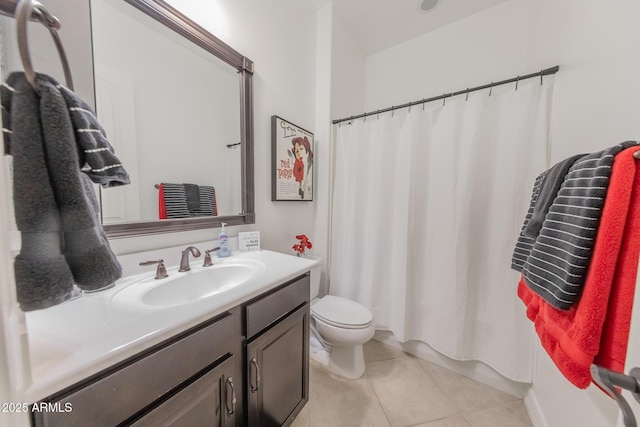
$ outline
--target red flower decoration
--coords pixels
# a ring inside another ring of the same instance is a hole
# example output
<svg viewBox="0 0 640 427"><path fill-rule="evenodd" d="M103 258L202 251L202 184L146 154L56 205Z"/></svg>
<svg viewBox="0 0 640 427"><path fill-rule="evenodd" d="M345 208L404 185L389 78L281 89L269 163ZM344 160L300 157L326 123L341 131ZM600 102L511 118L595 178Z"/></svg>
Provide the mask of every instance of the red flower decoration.
<svg viewBox="0 0 640 427"><path fill-rule="evenodd" d="M312 243L311 243L306 235L302 234L303 235L297 235L294 237L300 241L292 246L292 247L298 254L298 256L303 255L306 249L311 249L312 247Z"/></svg>

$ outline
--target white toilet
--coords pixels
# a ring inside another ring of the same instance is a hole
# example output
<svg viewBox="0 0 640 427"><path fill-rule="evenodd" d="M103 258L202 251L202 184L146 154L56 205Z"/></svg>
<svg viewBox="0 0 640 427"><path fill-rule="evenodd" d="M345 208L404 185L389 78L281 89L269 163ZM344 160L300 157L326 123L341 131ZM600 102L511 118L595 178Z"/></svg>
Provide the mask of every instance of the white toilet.
<svg viewBox="0 0 640 427"><path fill-rule="evenodd" d="M330 347L327 369L339 375L352 379L358 378L363 375L365 369L363 345L372 338L375 332L372 313L364 306L352 300L332 295L328 295L318 299L320 280L320 263L311 270L311 319L312 335L317 332L319 341L327 347Z"/></svg>

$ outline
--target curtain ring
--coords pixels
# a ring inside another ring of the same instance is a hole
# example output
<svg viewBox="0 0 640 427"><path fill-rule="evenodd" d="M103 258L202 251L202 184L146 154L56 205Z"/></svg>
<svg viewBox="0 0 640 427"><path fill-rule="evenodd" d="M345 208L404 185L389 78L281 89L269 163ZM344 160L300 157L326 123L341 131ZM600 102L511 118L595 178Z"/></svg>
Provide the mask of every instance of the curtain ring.
<svg viewBox="0 0 640 427"><path fill-rule="evenodd" d="M540 73L540 85L544 84L543 83L543 71L545 70L541 70Z"/></svg>
<svg viewBox="0 0 640 427"><path fill-rule="evenodd" d="M69 89L73 91L73 83L69 65L62 43L57 33L56 29L61 27L59 21L40 3L34 0L20 0L16 7L17 33L19 51L23 66L26 79L35 91L35 82L36 76L30 56L27 37L27 24L35 7L36 14L42 23L48 28L56 46L62 65L64 71L66 84Z"/></svg>
<svg viewBox="0 0 640 427"><path fill-rule="evenodd" d="M445 106L446 102L446 93L444 93L443 96L443 106Z"/></svg>
<svg viewBox="0 0 640 427"><path fill-rule="evenodd" d="M391 110L392 114L391 116L393 119L395 111L395 106L392 105Z"/></svg>
<svg viewBox="0 0 640 427"><path fill-rule="evenodd" d="M465 101L468 101L469 95L469 88L467 88Z"/></svg>
<svg viewBox="0 0 640 427"><path fill-rule="evenodd" d="M519 78L521 77L517 76L516 78L516 82L515 89L517 92L518 88Z"/></svg>
<svg viewBox="0 0 640 427"><path fill-rule="evenodd" d="M495 82L491 82L489 96L493 95L492 94L492 91L494 83Z"/></svg>
<svg viewBox="0 0 640 427"><path fill-rule="evenodd" d="M379 120L379 114L380 110L377 110L377 115L376 120Z"/></svg>
<svg viewBox="0 0 640 427"><path fill-rule="evenodd" d="M409 113L411 112L412 102L409 102L408 113Z"/></svg>
<svg viewBox="0 0 640 427"><path fill-rule="evenodd" d="M363 123L366 123L367 116L366 111L363 115Z"/></svg>
<svg viewBox="0 0 640 427"><path fill-rule="evenodd" d="M422 106L423 111L424 111L426 102L426 101L423 97Z"/></svg>

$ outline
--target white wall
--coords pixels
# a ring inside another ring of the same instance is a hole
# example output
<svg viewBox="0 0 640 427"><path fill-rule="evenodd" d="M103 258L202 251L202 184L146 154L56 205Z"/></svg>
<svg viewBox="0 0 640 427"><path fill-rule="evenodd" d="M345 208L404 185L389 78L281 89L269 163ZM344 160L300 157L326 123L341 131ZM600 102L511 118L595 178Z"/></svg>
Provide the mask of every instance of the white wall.
<svg viewBox="0 0 640 427"><path fill-rule="evenodd" d="M332 75L331 70L333 62L332 54L333 10L332 4L327 4L316 13L316 77L315 81L316 105L316 126L314 159L315 169L313 178L316 186L315 199L315 221L313 235L313 253L326 261L321 263L320 271L321 295L327 292L327 264L329 244L329 218L330 194L331 128L330 124L331 114L331 99Z"/></svg>
<svg viewBox="0 0 640 427"><path fill-rule="evenodd" d="M316 170L315 182L317 183L314 240L314 254L323 258L322 268L321 293L328 292L328 267L331 223L330 225L333 153L331 144L333 128L331 124L331 120L360 108L363 104L364 94L364 56L347 27L336 15L332 4L328 3L317 12L316 47L316 148L315 157L319 166Z"/></svg>
<svg viewBox="0 0 640 427"><path fill-rule="evenodd" d="M331 120L354 114L363 106L365 95L364 75L365 71L365 58L360 47L350 32L349 27L334 14L333 18L331 93Z"/></svg>
<svg viewBox="0 0 640 427"><path fill-rule="evenodd" d="M572 154L595 151L628 139L638 139L640 132L640 81L640 45L640 5L634 0L512 0L428 34L366 58L365 85L365 110L373 110L533 72L559 64L552 122L550 162L554 163ZM573 426L614 426L616 421L617 405L594 386L582 392L569 384L558 372L544 351L539 347L533 386L526 402L541 411L533 416L534 424L552 427Z"/></svg>

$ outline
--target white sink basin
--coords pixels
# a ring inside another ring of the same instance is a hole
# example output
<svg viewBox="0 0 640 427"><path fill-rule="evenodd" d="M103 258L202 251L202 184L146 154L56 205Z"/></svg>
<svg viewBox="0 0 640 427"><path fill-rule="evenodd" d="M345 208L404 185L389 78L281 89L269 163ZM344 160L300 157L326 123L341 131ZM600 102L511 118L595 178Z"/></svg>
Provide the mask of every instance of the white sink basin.
<svg viewBox="0 0 640 427"><path fill-rule="evenodd" d="M112 299L114 303L137 307L154 308L163 308L188 304L199 301L235 288L260 274L265 268L263 263L256 260L240 259L219 261L210 267L192 266L189 272L178 272L176 268L168 271L169 277L162 279L156 279L152 276L139 279L127 284L113 295ZM192 260L192 264L196 264L200 260Z"/></svg>

